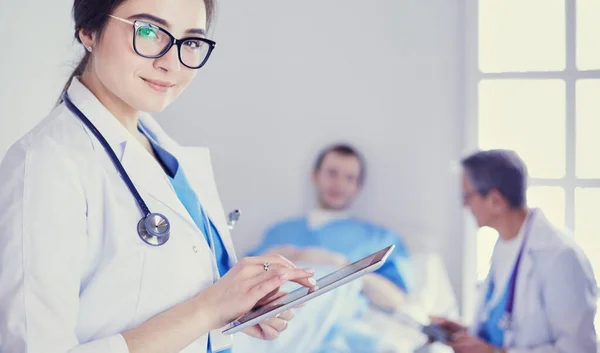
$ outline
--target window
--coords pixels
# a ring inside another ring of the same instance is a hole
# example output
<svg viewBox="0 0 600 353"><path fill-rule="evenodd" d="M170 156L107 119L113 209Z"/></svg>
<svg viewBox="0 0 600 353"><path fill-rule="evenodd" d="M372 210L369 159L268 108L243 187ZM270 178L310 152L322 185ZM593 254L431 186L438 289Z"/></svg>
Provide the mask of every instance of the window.
<svg viewBox="0 0 600 353"><path fill-rule="evenodd" d="M530 176L530 187L527 194L530 206L539 206L554 224L570 231L586 252L592 262L596 275L600 280L600 243L597 236L600 225L600 125L600 48L597 44L597 35L600 31L600 0L480 0L467 3L467 120L466 125L467 147L471 149L508 148L517 151L528 165ZM483 281L489 270L489 261L497 236L494 230L485 228L477 231L477 237L468 238L477 243L474 259L469 262L478 268L471 283ZM600 329L600 313L595 323Z"/></svg>

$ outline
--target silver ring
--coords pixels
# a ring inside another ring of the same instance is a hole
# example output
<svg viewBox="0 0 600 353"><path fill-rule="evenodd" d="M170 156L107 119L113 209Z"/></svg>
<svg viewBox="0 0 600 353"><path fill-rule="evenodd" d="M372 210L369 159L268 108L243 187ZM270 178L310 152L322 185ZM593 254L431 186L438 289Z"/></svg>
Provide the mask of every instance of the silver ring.
<svg viewBox="0 0 600 353"><path fill-rule="evenodd" d="M269 262L265 262L263 265L264 270L267 272L270 270L270 266Z"/></svg>

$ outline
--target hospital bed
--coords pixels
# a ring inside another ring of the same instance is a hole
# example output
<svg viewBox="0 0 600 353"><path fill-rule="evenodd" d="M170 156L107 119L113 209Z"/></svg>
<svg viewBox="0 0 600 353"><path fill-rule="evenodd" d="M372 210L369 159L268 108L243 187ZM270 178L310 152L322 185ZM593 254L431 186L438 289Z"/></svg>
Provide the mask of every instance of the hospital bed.
<svg viewBox="0 0 600 353"><path fill-rule="evenodd" d="M439 353L452 352L448 347L438 344L424 346L427 338L417 331L385 313L369 306L361 293L362 283L359 279L313 300L304 307L296 309L296 316L287 330L282 333L279 338L273 341L260 341L242 334L235 334L233 353L322 353L326 352L353 353L358 352L381 353ZM429 315L444 316L454 318L458 318L458 304L442 259L438 254L427 252L413 253L415 270L415 286L413 291L407 298L402 311L418 320L426 320ZM332 271L331 268L317 267L316 278ZM295 285L289 285L288 291ZM302 266L311 264L297 264Z"/></svg>

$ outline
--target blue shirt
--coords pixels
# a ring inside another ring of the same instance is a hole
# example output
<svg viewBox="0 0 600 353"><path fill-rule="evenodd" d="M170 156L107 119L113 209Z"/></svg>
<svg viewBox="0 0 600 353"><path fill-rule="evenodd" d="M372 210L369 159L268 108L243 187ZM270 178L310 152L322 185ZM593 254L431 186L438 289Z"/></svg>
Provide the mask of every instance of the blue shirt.
<svg viewBox="0 0 600 353"><path fill-rule="evenodd" d="M493 278L490 278L488 290L486 294L484 307L487 311L487 316L484 322L480 323L478 334L479 338L496 347L502 347L504 343L504 331L500 326L502 320L504 319L507 305L510 287L514 274L512 274L509 280L502 296L495 305L494 307L488 309L489 304L493 296L495 290L500 290L500 288L496 286Z"/></svg>
<svg viewBox="0 0 600 353"><path fill-rule="evenodd" d="M140 131L145 134L151 144L154 151L168 176L171 183L179 199L190 215L196 225L203 234L208 245L212 248L210 237L211 233L214 242L214 246L213 250L217 261L218 270L221 276L225 275L229 269L229 259L223 243L218 231L211 220L207 216L196 194L191 187L184 173L177 160L174 156L159 145L155 138L155 136L141 126ZM209 338L208 345L208 353L212 352ZM220 351L223 353L230 353L231 349Z"/></svg>
<svg viewBox="0 0 600 353"><path fill-rule="evenodd" d="M404 291L409 292L413 286L413 272L412 265L407 248L399 236L381 227L368 222L355 219L347 219L334 221L315 229L309 228L307 218L302 218L279 223L268 230L261 244L250 253L251 256L263 253L273 246L292 245L300 248L311 247L320 247L344 255L348 261L353 262L392 244L397 245L384 265L376 272L394 283Z"/></svg>

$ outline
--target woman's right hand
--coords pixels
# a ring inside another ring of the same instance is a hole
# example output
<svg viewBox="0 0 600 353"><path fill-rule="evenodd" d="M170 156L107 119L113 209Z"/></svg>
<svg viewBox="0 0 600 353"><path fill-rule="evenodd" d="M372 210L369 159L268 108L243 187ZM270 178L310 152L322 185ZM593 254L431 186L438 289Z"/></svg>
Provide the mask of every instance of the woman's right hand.
<svg viewBox="0 0 600 353"><path fill-rule="evenodd" d="M314 270L296 268L294 264L282 256L275 254L270 254L265 256L247 257L241 260L221 278L215 283L199 294L197 298L201 306L207 311L203 317L210 319L210 325L213 329L222 327L251 310L262 298L275 296L278 292L280 286L287 281L292 281L309 288L315 287L316 281L312 278ZM269 271L265 271L265 263L269 264Z"/></svg>

